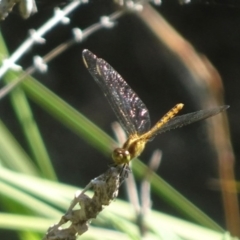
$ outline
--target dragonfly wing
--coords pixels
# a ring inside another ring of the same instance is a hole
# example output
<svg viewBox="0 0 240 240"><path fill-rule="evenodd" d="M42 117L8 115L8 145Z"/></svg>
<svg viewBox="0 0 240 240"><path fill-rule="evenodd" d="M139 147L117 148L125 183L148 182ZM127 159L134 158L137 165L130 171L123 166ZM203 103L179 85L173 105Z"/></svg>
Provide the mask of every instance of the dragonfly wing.
<svg viewBox="0 0 240 240"><path fill-rule="evenodd" d="M222 106L206 110L202 110L179 116L175 117L165 124L159 129L152 134L152 137L156 136L158 134L168 131L172 129L179 128L190 124L207 118L215 115L229 108L229 106L225 105L223 106Z"/></svg>
<svg viewBox="0 0 240 240"><path fill-rule="evenodd" d="M92 53L88 50L83 50L83 58L86 66L88 70L104 93L107 98L119 121L124 129L128 135L136 133L142 134L149 130L150 126L150 118L149 113L145 105L133 90L129 86L124 80L107 62L102 59L98 58Z"/></svg>

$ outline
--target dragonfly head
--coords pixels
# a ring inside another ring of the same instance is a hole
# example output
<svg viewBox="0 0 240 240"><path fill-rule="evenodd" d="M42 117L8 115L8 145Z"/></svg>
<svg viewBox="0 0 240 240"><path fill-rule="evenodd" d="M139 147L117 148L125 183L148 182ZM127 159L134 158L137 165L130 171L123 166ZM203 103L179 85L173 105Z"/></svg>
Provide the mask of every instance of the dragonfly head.
<svg viewBox="0 0 240 240"><path fill-rule="evenodd" d="M130 162L131 158L131 156L128 150L121 148L117 148L113 151L112 156L114 163L118 165L123 164L128 164Z"/></svg>

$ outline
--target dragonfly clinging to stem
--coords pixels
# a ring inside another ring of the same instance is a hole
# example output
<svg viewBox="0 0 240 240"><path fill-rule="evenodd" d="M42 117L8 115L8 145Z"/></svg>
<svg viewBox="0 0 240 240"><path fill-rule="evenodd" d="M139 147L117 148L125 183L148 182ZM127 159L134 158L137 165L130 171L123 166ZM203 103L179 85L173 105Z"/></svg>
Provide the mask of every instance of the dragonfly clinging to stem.
<svg viewBox="0 0 240 240"><path fill-rule="evenodd" d="M175 128L178 128L215 115L227 109L229 106L225 105L211 109L203 110L175 117L184 105L180 103L176 105L169 111L150 129L150 118L148 110L144 103L117 72L104 60L96 56L90 51L85 49L83 52L83 59L86 67L104 93L117 117L121 125L127 134L128 138L121 148L117 148L113 151L112 156L113 160L116 165L128 165L131 160L139 156L145 148L145 144L156 136L156 135Z"/></svg>

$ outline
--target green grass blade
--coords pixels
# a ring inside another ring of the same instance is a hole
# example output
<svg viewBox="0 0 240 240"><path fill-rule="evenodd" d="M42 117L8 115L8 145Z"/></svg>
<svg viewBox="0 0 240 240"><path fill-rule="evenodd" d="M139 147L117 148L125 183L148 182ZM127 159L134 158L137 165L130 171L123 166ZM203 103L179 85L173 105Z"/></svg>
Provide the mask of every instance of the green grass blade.
<svg viewBox="0 0 240 240"><path fill-rule="evenodd" d="M32 113L24 92L19 88L11 92L10 97L12 104L21 125L27 141L33 155L43 175L47 178L56 180L56 175L45 147L40 133L37 126ZM8 57L8 51L5 44L4 39L0 33L0 62L2 62L4 58ZM21 75L21 72L11 74L12 71L9 71L4 77L5 82L8 83L14 79L15 79Z"/></svg>
<svg viewBox="0 0 240 240"><path fill-rule="evenodd" d="M40 179L40 178L27 175L21 173L17 173L7 169L0 167L0 183L2 182L16 189L21 192L31 194L29 195L33 196L38 199L42 199L47 202L53 206L61 207L63 209L67 208L70 201L76 190L76 188L71 188L67 185L64 189L64 185L48 180ZM66 196L70 196L67 199ZM9 193L6 194L9 196ZM1 194L4 195L4 193Z"/></svg>
<svg viewBox="0 0 240 240"><path fill-rule="evenodd" d="M48 228L50 226L55 222L56 222L60 219L49 219L37 217L26 216L14 214L8 214L0 213L0 229L5 229L23 231L27 229L30 231L35 232L41 233L42 235L43 236ZM130 240L130 238L124 233L114 230L104 229L96 227L90 226L90 229L86 233L81 236L81 239L86 240L95 240L93 239L100 240L99 236L102 236L101 239L108 240L112 239L117 240ZM26 239L24 240L32 239L30 238ZM41 239L43 238L38 238Z"/></svg>
<svg viewBox="0 0 240 240"><path fill-rule="evenodd" d="M31 81L25 81L22 85L24 89L30 98L55 118L69 128L75 133L80 136L100 151L105 154L109 154L112 150L115 143L112 138L111 138L99 128L91 122L85 117L80 113L52 92L41 84L32 78L30 77L27 79L31 79Z"/></svg>
<svg viewBox="0 0 240 240"><path fill-rule="evenodd" d="M32 212L32 213L37 214L40 216L50 217L54 216L57 217L61 215L61 212L48 205L42 201L34 197L27 193L22 192L20 188L20 190L2 181L0 181L0 189L1 195L16 202ZM24 208L19 208L19 212L24 212Z"/></svg>
<svg viewBox="0 0 240 240"><path fill-rule="evenodd" d="M36 167L32 162L32 161L22 148L14 138L3 123L4 122L0 121L0 157L2 161L2 164L13 170L24 173L30 175L40 176L39 175L39 173Z"/></svg>
<svg viewBox="0 0 240 240"><path fill-rule="evenodd" d="M73 193L79 189L62 184L34 177L12 172L8 170L1 169L0 176L0 189L4 189L7 185L8 189L5 189L10 197L18 199L21 198L21 204L24 204L29 207L31 211L35 207L41 210L39 215L43 215L43 221L47 221L47 224L43 230L45 232L50 225L59 221L63 213L57 211L56 208L61 209L62 205L61 201L56 202L56 199L61 199L65 202L64 212L67 209L71 202L71 198L73 197ZM220 231L214 231L174 217L154 211L151 211L144 217L146 226L149 229L150 235L149 239L177 240L184 239L201 240L199 239L210 240L218 240L223 239L225 233ZM138 228L136 222L135 213L133 207L128 203L117 199L110 204L111 205L106 207L105 211L101 212L92 223L103 228L114 228L118 231L125 232L130 238L128 239L139 239L140 237ZM40 196L45 202L49 202L49 205L41 203L38 199L40 195L36 197L36 192L24 182L31 182L33 186L41 192L44 188L46 191ZM18 190L25 195L23 198L18 194ZM29 222L30 227L33 223L37 229L38 224ZM21 226L16 226L17 223L12 222L14 227L18 228ZM1 219L0 221L0 228L3 227L5 222L1 224ZM44 220L44 217L51 218L50 222L48 219ZM9 221L9 226L6 228L11 228L11 224ZM34 218L28 217L34 222ZM15 182L11 179L17 179ZM92 228L89 234L92 234Z"/></svg>
<svg viewBox="0 0 240 240"><path fill-rule="evenodd" d="M208 228L218 231L223 231L223 229L215 222L189 201L182 195L173 188L168 184L159 176L155 173L153 173L150 180L153 191L159 196L161 197L163 196L165 201L166 201L185 215L189 218L202 225ZM141 161L137 160L136 159L133 163L133 169L135 174L139 177L143 176L146 172L146 167Z"/></svg>
<svg viewBox="0 0 240 240"><path fill-rule="evenodd" d="M12 105L20 123L23 129L24 134L27 140L27 142L31 150L33 156L43 176L49 179L55 179L56 181L56 176L55 172L53 168L49 157L43 141L37 125L28 102L24 93L20 87L11 92L10 97ZM15 77L21 74L13 74L10 72L5 75L4 78L6 82L10 82L17 78Z"/></svg>

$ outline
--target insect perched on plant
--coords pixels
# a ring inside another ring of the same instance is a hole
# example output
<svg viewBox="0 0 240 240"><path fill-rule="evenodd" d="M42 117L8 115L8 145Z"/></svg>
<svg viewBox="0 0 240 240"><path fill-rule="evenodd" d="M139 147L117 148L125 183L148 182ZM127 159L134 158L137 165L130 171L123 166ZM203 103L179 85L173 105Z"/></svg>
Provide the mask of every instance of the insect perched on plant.
<svg viewBox="0 0 240 240"><path fill-rule="evenodd" d="M182 109L184 105L180 103L175 106L168 112L150 129L150 118L148 110L145 105L134 91L129 86L124 80L107 62L100 58L98 58L91 52L85 49L83 52L83 60L86 67L106 96L120 123L127 134L128 138L121 148L117 148L113 151L112 156L113 160L116 165L128 165L131 160L139 156L145 148L145 145L148 141L153 139L156 135L172 129L184 126L192 123L215 115L227 109L229 106L226 105L206 110L202 110L195 112L175 117L176 114Z"/></svg>

